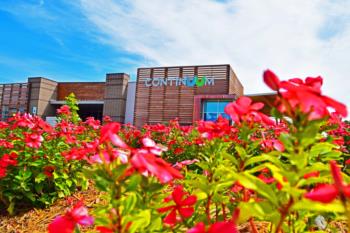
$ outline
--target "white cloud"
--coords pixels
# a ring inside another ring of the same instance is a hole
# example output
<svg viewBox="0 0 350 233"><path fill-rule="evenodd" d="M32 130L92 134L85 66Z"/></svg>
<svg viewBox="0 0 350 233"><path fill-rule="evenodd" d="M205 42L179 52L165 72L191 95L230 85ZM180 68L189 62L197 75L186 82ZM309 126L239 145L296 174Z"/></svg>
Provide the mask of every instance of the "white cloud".
<svg viewBox="0 0 350 233"><path fill-rule="evenodd" d="M244 86L247 93L265 92L269 90L263 85L261 74L264 69L270 68L283 78L301 77L322 75L325 79L324 92L328 95L344 102L350 107L350 95L348 95L350 80L346 77L350 72L350 1L344 0L307 0L242 0L226 1L202 0L134 0L130 1L94 0L81 0L80 5L81 11L100 33L100 40L111 45L145 57L145 63L139 65L180 65L230 63Z"/></svg>

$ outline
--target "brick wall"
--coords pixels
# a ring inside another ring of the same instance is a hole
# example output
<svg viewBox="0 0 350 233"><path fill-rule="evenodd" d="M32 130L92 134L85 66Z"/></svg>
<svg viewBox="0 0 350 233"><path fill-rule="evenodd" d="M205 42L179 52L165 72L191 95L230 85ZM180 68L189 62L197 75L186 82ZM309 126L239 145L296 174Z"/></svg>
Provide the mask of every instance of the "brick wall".
<svg viewBox="0 0 350 233"><path fill-rule="evenodd" d="M65 100L65 97L69 95L70 93L74 93L77 99L80 100L104 100L105 84L104 82L78 82L76 83L58 83L57 98L57 100Z"/></svg>

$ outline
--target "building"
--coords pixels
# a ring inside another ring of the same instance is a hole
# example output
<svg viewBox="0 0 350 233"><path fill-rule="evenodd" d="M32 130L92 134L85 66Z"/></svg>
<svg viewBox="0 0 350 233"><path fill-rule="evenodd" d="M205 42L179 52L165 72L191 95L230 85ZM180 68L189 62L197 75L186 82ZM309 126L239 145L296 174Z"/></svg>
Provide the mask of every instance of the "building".
<svg viewBox="0 0 350 233"><path fill-rule="evenodd" d="M79 115L84 119L89 116L99 119L107 115L116 121L133 124L139 127L145 124L152 124L165 122L177 118L182 125L191 124L198 119L215 120L220 114L227 117L224 113L224 108L227 103L233 101L243 94L243 87L229 64L223 65L183 66L138 68L136 82L131 82L128 74L122 73L115 73L107 74L105 82L57 82L53 80L41 77L29 77L27 83L0 84L0 98L1 120L5 119L17 112L28 112L39 116L45 119L50 119L56 115L56 110L63 104L65 99L70 93L74 93L78 101L79 109Z"/></svg>

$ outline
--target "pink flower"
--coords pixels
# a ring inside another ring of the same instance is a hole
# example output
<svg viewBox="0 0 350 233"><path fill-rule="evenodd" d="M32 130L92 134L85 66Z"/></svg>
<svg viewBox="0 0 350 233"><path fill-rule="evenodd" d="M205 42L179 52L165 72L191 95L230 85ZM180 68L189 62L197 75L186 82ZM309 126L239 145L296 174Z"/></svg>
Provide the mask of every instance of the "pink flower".
<svg viewBox="0 0 350 233"><path fill-rule="evenodd" d="M151 153L160 156L163 151L167 151L167 148L156 144L151 138L147 137L146 137L141 140L143 145L144 149L146 149Z"/></svg>
<svg viewBox="0 0 350 233"><path fill-rule="evenodd" d="M269 150L273 150L273 149L278 151L283 152L285 149L284 145L277 139L267 139L263 140L261 145L264 149Z"/></svg>
<svg viewBox="0 0 350 233"><path fill-rule="evenodd" d="M130 152L112 148L109 152L105 150L101 151L101 152L89 157L89 162L92 163L100 163L100 164L104 163L108 164L118 158L120 159L121 163L125 164L129 161L128 160L129 153Z"/></svg>
<svg viewBox="0 0 350 233"><path fill-rule="evenodd" d="M112 142L112 144L118 147L125 149L129 149L128 145L123 141L117 133L119 132L120 128L121 127L119 123L115 122L111 123L109 123L103 126L101 130L100 144L101 143L108 141Z"/></svg>
<svg viewBox="0 0 350 233"><path fill-rule="evenodd" d="M33 148L39 148L41 145L42 140L43 142L43 138L40 134L34 133L30 133L24 132L25 140L26 146Z"/></svg>
<svg viewBox="0 0 350 233"><path fill-rule="evenodd" d="M49 233L70 233L74 232L74 230L77 224L86 226L91 225L92 225L94 221L92 217L88 215L88 210L84 207L82 202L80 200L73 208L73 209L67 211L65 215L56 217L49 225L48 228Z"/></svg>
<svg viewBox="0 0 350 233"><path fill-rule="evenodd" d="M135 169L142 173L147 175L149 173L157 177L162 183L166 183L172 180L177 178L182 179L183 177L181 173L176 169L172 167L171 166L171 165L162 159L149 152L148 151L143 149L138 149L140 150L136 150L131 159L131 163Z"/></svg>
<svg viewBox="0 0 350 233"><path fill-rule="evenodd" d="M193 195L188 195L188 193L184 192L183 187L181 186L177 186L173 191L170 197L166 198L164 202L168 202L172 199L175 203L175 205L164 207L157 210L161 213L164 213L170 211L170 213L164 218L163 222L167 224L172 226L176 224L177 221L182 221L183 218L188 218L194 213L194 209L193 206L196 202L197 201L197 197ZM177 212L180 216L179 220L178 218L177 220Z"/></svg>
<svg viewBox="0 0 350 233"><path fill-rule="evenodd" d="M261 110L264 106L264 104L259 102L252 104L252 100L248 97L242 96L234 102L232 103L227 104L225 108L225 113L228 114L235 123L240 124L241 121L256 122L262 122L268 125L273 125L275 124L273 120L271 120L268 116L258 111Z"/></svg>
<svg viewBox="0 0 350 233"><path fill-rule="evenodd" d="M95 130L99 129L100 127L100 121L98 120L96 120L92 117L88 117L86 121L84 122Z"/></svg>
<svg viewBox="0 0 350 233"><path fill-rule="evenodd" d="M198 159L195 159L191 160L185 160L180 162L176 162L174 165L174 167L180 169L184 167L185 166L190 165L194 163L199 162L199 161Z"/></svg>

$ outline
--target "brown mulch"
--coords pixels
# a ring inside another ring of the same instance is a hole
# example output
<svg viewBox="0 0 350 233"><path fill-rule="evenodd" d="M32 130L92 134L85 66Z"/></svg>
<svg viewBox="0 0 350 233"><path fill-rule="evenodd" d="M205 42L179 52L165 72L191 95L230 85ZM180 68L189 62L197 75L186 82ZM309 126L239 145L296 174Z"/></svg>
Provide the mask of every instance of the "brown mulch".
<svg viewBox="0 0 350 233"><path fill-rule="evenodd" d="M94 189L92 185L85 191L80 191L67 198L59 200L53 205L51 207L43 209L39 209L23 210L15 216L9 216L4 214L0 215L0 233L24 233L28 232L33 233L40 233L47 232L47 226L56 216L64 214L68 208L72 206L71 202L76 202L83 199L85 205L88 209L92 209L93 206L100 201L100 193ZM86 231L88 229L82 229L82 232Z"/></svg>

